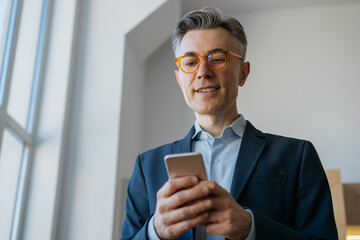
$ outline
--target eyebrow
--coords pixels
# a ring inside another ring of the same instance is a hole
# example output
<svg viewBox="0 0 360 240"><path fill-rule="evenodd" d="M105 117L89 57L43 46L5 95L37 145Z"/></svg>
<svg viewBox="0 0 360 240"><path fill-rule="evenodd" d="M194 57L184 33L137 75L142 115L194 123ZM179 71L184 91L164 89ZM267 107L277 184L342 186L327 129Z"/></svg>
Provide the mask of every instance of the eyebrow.
<svg viewBox="0 0 360 240"><path fill-rule="evenodd" d="M208 50L208 54L209 54L219 51L226 51L224 49L220 48L217 48L213 49L209 51ZM188 52L187 52L183 55L199 55L195 53L196 52L190 51Z"/></svg>

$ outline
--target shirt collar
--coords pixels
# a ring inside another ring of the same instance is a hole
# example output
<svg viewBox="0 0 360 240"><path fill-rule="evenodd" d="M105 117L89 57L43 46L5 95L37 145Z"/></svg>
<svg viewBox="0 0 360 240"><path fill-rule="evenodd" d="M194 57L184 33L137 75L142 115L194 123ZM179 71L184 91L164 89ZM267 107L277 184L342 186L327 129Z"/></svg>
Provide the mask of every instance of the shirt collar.
<svg viewBox="0 0 360 240"><path fill-rule="evenodd" d="M220 137L221 138L227 138L236 136L238 137L242 137L246 127L246 123L245 119L243 115L239 115L239 116L232 124L225 128ZM213 138L210 134L202 129L197 120L196 120L194 125L195 129L195 132L191 139L200 139L198 140Z"/></svg>

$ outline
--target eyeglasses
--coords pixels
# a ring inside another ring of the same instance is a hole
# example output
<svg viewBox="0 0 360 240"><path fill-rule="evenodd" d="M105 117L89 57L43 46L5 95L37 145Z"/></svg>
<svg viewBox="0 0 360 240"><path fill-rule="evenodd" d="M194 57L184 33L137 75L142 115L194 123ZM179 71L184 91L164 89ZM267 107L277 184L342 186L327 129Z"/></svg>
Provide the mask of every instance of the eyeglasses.
<svg viewBox="0 0 360 240"><path fill-rule="evenodd" d="M224 68L227 64L228 61L227 58L230 54L231 55L238 58L243 59L241 56L230 51L217 51L207 55L200 56L192 55L185 55L174 59L177 66L178 67L185 73L190 74L196 72L200 66L201 58L206 58L208 67L213 70L220 70Z"/></svg>

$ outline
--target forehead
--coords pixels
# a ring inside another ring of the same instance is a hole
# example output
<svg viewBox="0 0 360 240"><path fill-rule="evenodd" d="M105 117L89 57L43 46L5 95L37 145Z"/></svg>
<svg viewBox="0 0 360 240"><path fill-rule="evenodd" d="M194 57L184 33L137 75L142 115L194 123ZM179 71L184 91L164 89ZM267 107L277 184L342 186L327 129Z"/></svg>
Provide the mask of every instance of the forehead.
<svg viewBox="0 0 360 240"><path fill-rule="evenodd" d="M219 27L219 28L210 29L192 30L186 33L183 38L180 44L177 52L179 56L183 55L186 53L191 52L195 53L199 55L206 54L212 50L217 49L232 50L233 52L236 48L234 38L229 31L223 28Z"/></svg>

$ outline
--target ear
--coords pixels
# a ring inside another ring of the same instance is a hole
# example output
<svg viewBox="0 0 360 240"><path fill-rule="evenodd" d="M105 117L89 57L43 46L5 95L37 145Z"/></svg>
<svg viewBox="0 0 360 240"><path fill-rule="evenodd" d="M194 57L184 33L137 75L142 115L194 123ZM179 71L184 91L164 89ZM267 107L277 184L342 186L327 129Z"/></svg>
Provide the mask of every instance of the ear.
<svg viewBox="0 0 360 240"><path fill-rule="evenodd" d="M182 87L182 82L181 84L180 74L179 70L175 70L175 73L177 81L180 87L181 89Z"/></svg>
<svg viewBox="0 0 360 240"><path fill-rule="evenodd" d="M247 78L250 72L250 62L245 62L242 64L242 68L240 72L239 81L238 85L241 87L245 84Z"/></svg>

